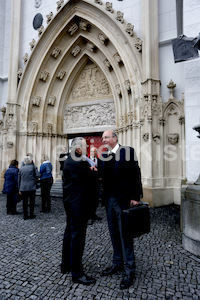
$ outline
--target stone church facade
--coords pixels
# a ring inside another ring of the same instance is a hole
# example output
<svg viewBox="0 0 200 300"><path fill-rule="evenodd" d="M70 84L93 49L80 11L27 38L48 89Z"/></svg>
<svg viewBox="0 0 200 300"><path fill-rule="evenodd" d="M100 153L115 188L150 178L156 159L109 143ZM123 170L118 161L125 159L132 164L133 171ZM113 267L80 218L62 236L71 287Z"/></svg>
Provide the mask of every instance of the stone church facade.
<svg viewBox="0 0 200 300"><path fill-rule="evenodd" d="M169 41L164 44L159 41L159 25L163 23L160 17L162 10L160 0L124 1L107 2L102 0L80 0L58 1L52 4L52 1L33 1L15 0L10 2L11 8L9 65L6 103L1 108L2 116L0 122L0 150L1 160L0 164L1 180L10 160L16 158L21 162L26 153L32 152L35 163L40 166L42 153L48 154L53 165L55 179L59 177L59 166L58 157L63 146L69 146L70 139L79 135L87 137L91 144L99 143L102 132L107 129L113 129L118 133L119 143L135 147L141 169L144 193L144 199L154 206L166 205L172 203L180 204L180 192L182 181L186 179L185 109L184 98L185 89L183 80L178 77L183 67L178 65L178 71L174 72L168 67L165 74L161 66L167 62L161 60L166 49L168 64L175 64L170 57L170 50ZM29 3L30 7L35 5L35 13L39 11L46 2L49 10L46 14L46 19L37 30L37 35L29 43L30 49L20 57L22 49L26 49L22 42L23 36L27 31L22 25L22 16L28 22ZM122 10L116 8L121 5L126 12L126 5L132 10L137 7L140 15L136 31ZM54 4L55 12L50 10ZM163 90L162 83L166 83ZM181 82L179 88L177 82Z"/></svg>

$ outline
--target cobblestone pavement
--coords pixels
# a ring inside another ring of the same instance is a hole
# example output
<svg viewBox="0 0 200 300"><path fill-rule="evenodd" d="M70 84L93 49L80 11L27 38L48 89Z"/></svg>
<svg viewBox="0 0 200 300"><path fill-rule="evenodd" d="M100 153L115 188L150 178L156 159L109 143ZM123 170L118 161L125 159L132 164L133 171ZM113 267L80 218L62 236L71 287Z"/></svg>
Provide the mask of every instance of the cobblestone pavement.
<svg viewBox="0 0 200 300"><path fill-rule="evenodd" d="M71 275L61 275L59 266L61 258L62 239L65 227L65 215L61 199L52 199L52 214L40 214L41 199L38 195L35 206L36 219L23 221L22 203L18 204L19 215L6 215L6 196L1 193L0 198L0 300L9 299L17 300L28 299L39 299L43 300L60 299L95 299L99 300L120 299L191 299L200 299L200 259L186 251L182 248L179 221L179 207L174 205L160 208L151 208L151 233L135 239L134 245L136 260L136 277L134 283L129 289L121 291L118 287L123 277L121 273L106 277L101 277L101 271L111 264L112 250L106 222L105 209L100 206L97 213L104 219L88 226L86 243L83 261L86 273L95 277L97 281L95 285L87 286L72 283Z"/></svg>

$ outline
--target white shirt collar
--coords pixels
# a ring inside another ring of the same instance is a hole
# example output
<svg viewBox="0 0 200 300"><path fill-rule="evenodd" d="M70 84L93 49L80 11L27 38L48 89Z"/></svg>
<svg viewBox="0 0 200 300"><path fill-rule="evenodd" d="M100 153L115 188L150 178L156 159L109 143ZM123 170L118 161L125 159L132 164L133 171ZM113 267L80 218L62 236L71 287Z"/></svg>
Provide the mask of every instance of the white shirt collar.
<svg viewBox="0 0 200 300"><path fill-rule="evenodd" d="M117 145L109 152L116 154L117 151L119 147L119 146L118 142Z"/></svg>

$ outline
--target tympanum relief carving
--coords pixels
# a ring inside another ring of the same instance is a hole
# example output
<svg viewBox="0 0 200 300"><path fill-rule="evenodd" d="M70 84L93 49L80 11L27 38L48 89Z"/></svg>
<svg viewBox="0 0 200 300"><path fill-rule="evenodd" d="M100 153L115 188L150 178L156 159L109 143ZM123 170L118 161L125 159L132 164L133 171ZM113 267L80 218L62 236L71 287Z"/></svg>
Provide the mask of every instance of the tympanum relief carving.
<svg viewBox="0 0 200 300"><path fill-rule="evenodd" d="M93 63L88 63L81 73L72 90L69 102L79 102L83 100L97 99L102 98L107 98L111 97L111 94L109 84L106 79L100 68Z"/></svg>
<svg viewBox="0 0 200 300"><path fill-rule="evenodd" d="M65 113L64 118L64 132L66 132L71 129L80 128L85 128L83 127L91 128L93 127L107 125L105 126L111 125L115 126L115 114L114 103L112 102L102 102L102 104L95 104L80 106L72 106L66 105Z"/></svg>

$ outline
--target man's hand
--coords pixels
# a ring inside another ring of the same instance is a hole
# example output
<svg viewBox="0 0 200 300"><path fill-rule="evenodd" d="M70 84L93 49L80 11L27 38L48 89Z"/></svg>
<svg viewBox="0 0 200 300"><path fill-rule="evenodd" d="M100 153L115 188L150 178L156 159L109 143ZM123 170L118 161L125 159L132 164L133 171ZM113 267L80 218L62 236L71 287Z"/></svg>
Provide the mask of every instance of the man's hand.
<svg viewBox="0 0 200 300"><path fill-rule="evenodd" d="M99 170L95 167L91 166L90 169L93 171L97 172Z"/></svg>
<svg viewBox="0 0 200 300"><path fill-rule="evenodd" d="M134 206L138 205L139 202L134 200L131 200L130 203L131 208L133 206Z"/></svg>

